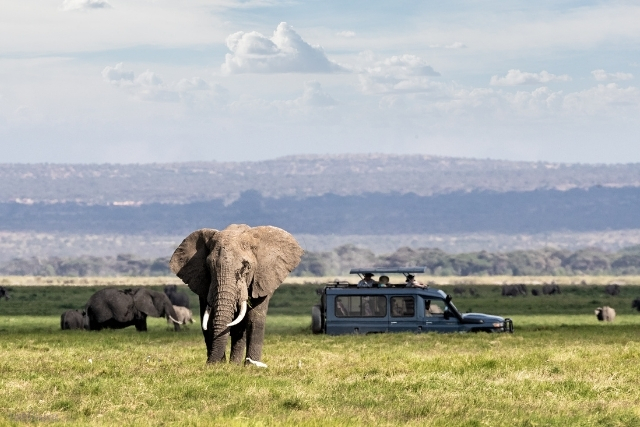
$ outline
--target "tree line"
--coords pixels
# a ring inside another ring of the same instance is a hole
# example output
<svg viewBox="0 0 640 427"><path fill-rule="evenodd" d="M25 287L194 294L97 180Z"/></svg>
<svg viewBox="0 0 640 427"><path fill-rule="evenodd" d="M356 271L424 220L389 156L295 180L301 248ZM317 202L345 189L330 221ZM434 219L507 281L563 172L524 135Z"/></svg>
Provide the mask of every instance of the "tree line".
<svg viewBox="0 0 640 427"><path fill-rule="evenodd" d="M428 274L436 276L503 275L517 276L532 275L601 275L605 274L620 275L640 275L640 246L629 247L616 252L609 252L596 248L585 248L574 251L550 248L504 252L490 252L484 251L454 254L435 248L401 248L390 254L377 255L370 250L350 245L344 245L327 252L306 252L297 268L292 273L292 277L345 275L353 267L396 267L423 266L428 269ZM71 258L58 257L15 259L0 266L0 275L75 276L156 276L171 275L168 265L169 257L150 259L139 258L133 255L122 254L115 257L99 257L87 256Z"/></svg>

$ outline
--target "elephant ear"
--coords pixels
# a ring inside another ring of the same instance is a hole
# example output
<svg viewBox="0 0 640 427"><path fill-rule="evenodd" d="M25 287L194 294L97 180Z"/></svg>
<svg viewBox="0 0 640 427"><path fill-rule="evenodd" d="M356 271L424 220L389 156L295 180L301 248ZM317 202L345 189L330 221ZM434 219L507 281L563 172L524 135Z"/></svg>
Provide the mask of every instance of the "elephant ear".
<svg viewBox="0 0 640 427"><path fill-rule="evenodd" d="M133 291L133 302L136 309L140 312L152 317L158 317L157 311L153 303L153 300L150 294L149 290L142 288L138 288Z"/></svg>
<svg viewBox="0 0 640 427"><path fill-rule="evenodd" d="M215 236L218 231L214 229L200 229L187 236L174 252L172 256L169 264L171 271L179 277L192 291L201 296L206 297L208 293L211 277L206 261L210 251L211 244Z"/></svg>
<svg viewBox="0 0 640 427"><path fill-rule="evenodd" d="M290 272L299 264L301 257L304 251L292 235L285 231L279 228L271 226L259 226L247 231L251 236L257 261L251 293L251 298L256 298L265 296L274 292Z"/></svg>

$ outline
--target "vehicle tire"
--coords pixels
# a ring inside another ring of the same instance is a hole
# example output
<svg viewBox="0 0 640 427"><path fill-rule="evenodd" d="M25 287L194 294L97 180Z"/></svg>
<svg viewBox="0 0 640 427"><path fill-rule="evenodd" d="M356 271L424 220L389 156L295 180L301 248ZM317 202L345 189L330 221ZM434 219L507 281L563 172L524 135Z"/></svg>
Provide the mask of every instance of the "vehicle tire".
<svg viewBox="0 0 640 427"><path fill-rule="evenodd" d="M311 312L312 322L311 327L312 331L314 334L318 334L323 332L322 323L322 312L320 306L321 305L314 305L312 308Z"/></svg>

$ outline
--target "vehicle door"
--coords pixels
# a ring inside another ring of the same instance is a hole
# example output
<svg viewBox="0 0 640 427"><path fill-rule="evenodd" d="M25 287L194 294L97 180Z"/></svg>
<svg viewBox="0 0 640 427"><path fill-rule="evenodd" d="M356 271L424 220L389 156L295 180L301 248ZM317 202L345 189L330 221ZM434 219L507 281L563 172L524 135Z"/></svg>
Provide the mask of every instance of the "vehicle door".
<svg viewBox="0 0 640 427"><path fill-rule="evenodd" d="M332 325L326 330L331 334L364 333L369 333L386 332L388 327L387 300L386 296L382 295L370 295L364 293L356 295L340 295L335 297L335 301L333 309L335 316L331 321Z"/></svg>
<svg viewBox="0 0 640 427"><path fill-rule="evenodd" d="M419 329L419 322L417 317L416 302L416 295L397 295L390 297L389 332L418 331Z"/></svg>
<svg viewBox="0 0 640 427"><path fill-rule="evenodd" d="M432 297L422 297L424 305L423 304L424 309L422 313L422 319L423 331L431 331L444 333L451 332L455 332L459 330L461 325L459 321L449 310L446 303L443 299Z"/></svg>

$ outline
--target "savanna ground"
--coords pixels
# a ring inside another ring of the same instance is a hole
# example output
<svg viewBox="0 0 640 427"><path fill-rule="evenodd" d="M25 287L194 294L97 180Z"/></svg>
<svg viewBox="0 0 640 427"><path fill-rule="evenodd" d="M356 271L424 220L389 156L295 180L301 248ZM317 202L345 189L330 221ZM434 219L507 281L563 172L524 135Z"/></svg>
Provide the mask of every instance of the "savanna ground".
<svg viewBox="0 0 640 427"><path fill-rule="evenodd" d="M81 308L98 285L67 283L74 286L9 286L13 299L0 301L0 424L85 425L337 425L530 426L567 425L640 426L640 313L631 310L631 301L640 294L640 286L624 285L619 296L606 296L601 285L564 285L560 296L501 298L499 286L475 286L480 295L453 297L460 311L476 311L513 317L515 334L390 334L333 337L310 334L310 307L318 301L314 285L283 285L275 294L270 307L263 359L270 367L264 369L223 364L205 366L205 350L197 322L181 333L174 333L163 319L149 319L148 333L137 333L134 329L94 332L59 330L59 314L69 308ZM597 323L592 309L603 304L614 307L619 315L613 324ZM442 286L450 294L454 286ZM196 298L191 301L197 313Z"/></svg>

